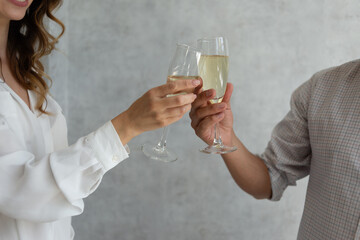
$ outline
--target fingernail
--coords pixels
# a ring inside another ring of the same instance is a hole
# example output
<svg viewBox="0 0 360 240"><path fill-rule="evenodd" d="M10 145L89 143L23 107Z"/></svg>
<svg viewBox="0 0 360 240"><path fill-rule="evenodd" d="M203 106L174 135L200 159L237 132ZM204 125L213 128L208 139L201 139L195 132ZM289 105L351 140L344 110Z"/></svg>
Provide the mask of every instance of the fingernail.
<svg viewBox="0 0 360 240"><path fill-rule="evenodd" d="M194 86L198 86L200 84L200 80L194 79L192 82L192 83Z"/></svg>
<svg viewBox="0 0 360 240"><path fill-rule="evenodd" d="M209 90L206 91L206 96L208 97L212 95L212 92Z"/></svg>

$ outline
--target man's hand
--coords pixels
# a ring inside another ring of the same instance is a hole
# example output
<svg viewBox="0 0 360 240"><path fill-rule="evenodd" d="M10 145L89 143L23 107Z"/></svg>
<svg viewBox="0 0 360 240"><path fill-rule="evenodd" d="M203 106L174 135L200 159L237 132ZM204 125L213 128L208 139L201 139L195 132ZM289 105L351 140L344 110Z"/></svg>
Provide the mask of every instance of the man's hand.
<svg viewBox="0 0 360 240"><path fill-rule="evenodd" d="M207 90L199 93L197 98L192 104L192 108L189 115L192 121L191 125L195 132L202 140L208 144L212 144L214 137L214 126L217 122L217 126L221 134L221 137L225 145L233 145L233 115L231 110L230 101L233 89L233 85L228 82L226 91L222 103L212 104L208 101L215 97L215 90L213 89Z"/></svg>

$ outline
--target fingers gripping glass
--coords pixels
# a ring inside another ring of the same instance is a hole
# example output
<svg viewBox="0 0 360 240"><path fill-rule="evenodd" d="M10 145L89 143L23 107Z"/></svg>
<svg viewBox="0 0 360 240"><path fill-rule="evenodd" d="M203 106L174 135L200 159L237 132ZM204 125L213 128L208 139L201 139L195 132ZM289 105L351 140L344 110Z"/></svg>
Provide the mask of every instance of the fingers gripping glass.
<svg viewBox="0 0 360 240"><path fill-rule="evenodd" d="M203 89L206 90L211 89L215 89L216 95L214 99L210 100L212 104L221 102L224 96L226 90L228 75L228 63L229 59L227 39L223 37L215 37L213 38L205 38L197 40L197 49L201 50L201 55L199 63L199 74L203 81ZM213 144L206 147L206 148L199 150L202 152L212 154L223 154L235 151L237 148L234 146L227 146L223 144L217 124L215 124L214 129L214 137Z"/></svg>
<svg viewBox="0 0 360 240"><path fill-rule="evenodd" d="M187 45L181 44L177 44L176 50L169 67L168 73L167 82L171 81L175 81L181 79L199 79L198 68L198 64L201 54L193 48ZM174 151L168 148L166 139L167 137L168 127L163 128L163 133L159 142L157 145L145 144L142 146L142 150L145 155L151 159L166 162L171 162L177 160L177 156ZM175 96L182 93L168 95L167 97Z"/></svg>

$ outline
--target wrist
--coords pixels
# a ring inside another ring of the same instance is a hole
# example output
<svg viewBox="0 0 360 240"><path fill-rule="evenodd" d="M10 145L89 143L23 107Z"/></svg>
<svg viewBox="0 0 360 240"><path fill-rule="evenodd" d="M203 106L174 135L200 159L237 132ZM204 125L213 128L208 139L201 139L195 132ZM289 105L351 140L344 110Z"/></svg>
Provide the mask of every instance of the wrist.
<svg viewBox="0 0 360 240"><path fill-rule="evenodd" d="M121 141L124 145L128 143L131 139L140 134L134 127L133 128L132 122L130 119L127 111L125 111L113 119L111 121Z"/></svg>
<svg viewBox="0 0 360 240"><path fill-rule="evenodd" d="M237 138L233 129L231 129L233 128L229 129L227 137L223 139L224 144L230 146L234 146L236 142L236 138Z"/></svg>
<svg viewBox="0 0 360 240"><path fill-rule="evenodd" d="M231 144L235 145L236 143L237 136L236 135L234 131L234 129L232 129L231 132Z"/></svg>

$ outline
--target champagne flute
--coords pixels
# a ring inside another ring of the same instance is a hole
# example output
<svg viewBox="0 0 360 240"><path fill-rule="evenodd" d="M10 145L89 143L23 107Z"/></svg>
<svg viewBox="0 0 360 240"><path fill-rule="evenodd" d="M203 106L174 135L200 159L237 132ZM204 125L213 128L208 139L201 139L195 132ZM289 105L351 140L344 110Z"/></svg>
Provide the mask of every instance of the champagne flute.
<svg viewBox="0 0 360 240"><path fill-rule="evenodd" d="M168 72L167 82L172 81L183 79L200 79L198 72L198 61L199 63L201 53L194 48L190 46L183 44L177 44L176 50L169 67ZM151 159L166 162L171 162L177 160L177 156L174 151L168 148L166 139L168 131L168 127L164 127L162 135L160 140L157 145L145 144L142 146L142 150L145 155ZM169 97L185 93L179 93L177 94L172 94L166 96Z"/></svg>
<svg viewBox="0 0 360 240"><path fill-rule="evenodd" d="M201 50L201 55L199 63L199 74L203 81L203 89L206 90L211 89L215 89L216 95L214 99L210 100L212 104L221 102L224 96L226 90L228 75L228 63L229 59L227 38L221 37L214 37L212 38L204 38L197 40L197 49ZM223 154L235 151L237 148L234 146L227 146L223 144L220 134L219 130L217 128L217 124L215 124L214 129L214 138L213 143L205 148L200 150L202 152L212 154Z"/></svg>

